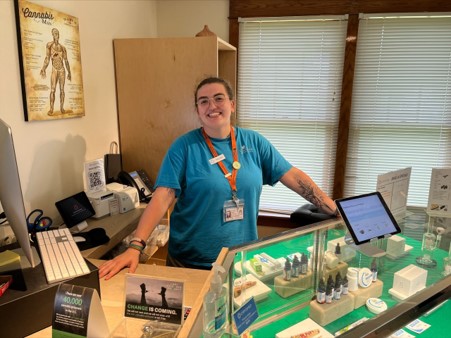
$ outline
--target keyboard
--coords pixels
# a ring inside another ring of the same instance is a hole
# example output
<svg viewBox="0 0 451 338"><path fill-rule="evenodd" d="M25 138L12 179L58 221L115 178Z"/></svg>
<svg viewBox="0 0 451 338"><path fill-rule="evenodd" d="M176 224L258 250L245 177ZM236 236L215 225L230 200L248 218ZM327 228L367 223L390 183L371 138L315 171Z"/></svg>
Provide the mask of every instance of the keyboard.
<svg viewBox="0 0 451 338"><path fill-rule="evenodd" d="M37 242L39 249L46 277L48 283L56 282L91 273L78 247L68 228L57 229L39 232L36 233Z"/></svg>

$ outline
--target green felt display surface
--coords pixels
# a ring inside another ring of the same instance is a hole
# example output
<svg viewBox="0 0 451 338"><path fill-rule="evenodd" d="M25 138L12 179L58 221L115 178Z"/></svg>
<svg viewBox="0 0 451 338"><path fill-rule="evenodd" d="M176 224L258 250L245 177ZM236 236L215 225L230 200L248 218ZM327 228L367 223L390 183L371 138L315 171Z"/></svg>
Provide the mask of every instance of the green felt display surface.
<svg viewBox="0 0 451 338"><path fill-rule="evenodd" d="M387 291L393 287L394 273L411 264L427 270L426 288L443 278L443 258L447 256L448 252L438 248L433 253L433 257L437 262L437 266L433 268L427 268L416 264L416 258L422 255L421 240L413 239L401 234L406 239L406 245L414 247L403 256L396 259L391 259L387 257L378 258L378 277L384 284L382 294L379 298L386 302L389 309L399 302ZM269 286L273 292L265 299L256 303L259 314L258 322L274 316L278 317L286 310L303 303L308 303L316 295L313 289L302 291L287 298L280 297L274 290L274 280L269 280L264 283ZM244 261L252 258L254 254L264 252L274 258L281 258L296 252L307 253L307 248L313 246L314 236L310 234L269 246L254 252L245 252L243 257L236 257L236 262ZM451 322L449 318L451 307L451 302L449 301L428 316L418 318L432 326L420 335L420 337L448 337L451 330ZM260 329L251 331L253 338L261 338L274 337L278 333L296 324L309 317L309 305L291 314L281 317ZM372 318L376 315L369 311L365 305L325 326L326 330L333 334L344 327L364 317ZM373 259L358 253L351 261L347 262L350 267L370 267ZM334 229L329 231L328 240L343 236L343 230ZM409 334L416 335L411 331L405 329Z"/></svg>

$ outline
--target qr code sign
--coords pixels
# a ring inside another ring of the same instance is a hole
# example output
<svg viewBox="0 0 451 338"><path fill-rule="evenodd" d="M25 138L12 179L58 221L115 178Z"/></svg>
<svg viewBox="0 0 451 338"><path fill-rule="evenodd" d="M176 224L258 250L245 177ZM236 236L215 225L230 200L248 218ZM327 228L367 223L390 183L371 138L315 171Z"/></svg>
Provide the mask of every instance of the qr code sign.
<svg viewBox="0 0 451 338"><path fill-rule="evenodd" d="M89 186L90 190L96 190L96 188L103 185L102 176L102 172L100 171L91 171L88 176L89 178Z"/></svg>

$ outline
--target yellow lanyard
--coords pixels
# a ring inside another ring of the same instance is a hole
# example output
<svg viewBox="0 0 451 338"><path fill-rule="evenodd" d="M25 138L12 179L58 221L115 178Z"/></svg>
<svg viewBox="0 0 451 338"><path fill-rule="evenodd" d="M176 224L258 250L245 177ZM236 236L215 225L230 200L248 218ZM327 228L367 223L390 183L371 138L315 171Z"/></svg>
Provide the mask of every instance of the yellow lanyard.
<svg viewBox="0 0 451 338"><path fill-rule="evenodd" d="M221 169L227 179L228 180L233 192L236 194L237 189L236 186L236 180L237 172L240 167L240 163L238 161L238 153L236 147L236 140L233 127L231 127L230 131L231 143L233 159L232 170L232 174L229 173L224 164L222 160L217 163ZM213 157L218 157L218 154L213 145L210 138L206 133L202 127L202 133L205 140L210 150Z"/></svg>

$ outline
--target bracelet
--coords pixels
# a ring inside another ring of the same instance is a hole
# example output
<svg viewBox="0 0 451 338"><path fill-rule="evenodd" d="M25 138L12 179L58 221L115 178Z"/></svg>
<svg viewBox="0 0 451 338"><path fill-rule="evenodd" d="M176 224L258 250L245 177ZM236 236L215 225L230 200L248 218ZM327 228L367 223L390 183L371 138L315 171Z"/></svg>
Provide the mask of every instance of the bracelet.
<svg viewBox="0 0 451 338"><path fill-rule="evenodd" d="M140 238L138 237L134 237L130 240L130 244L132 242L137 242L141 244L143 249L146 247L146 242Z"/></svg>
<svg viewBox="0 0 451 338"><path fill-rule="evenodd" d="M130 243L128 246L128 248L130 248L140 251L138 252L142 252L144 248L138 245Z"/></svg>

